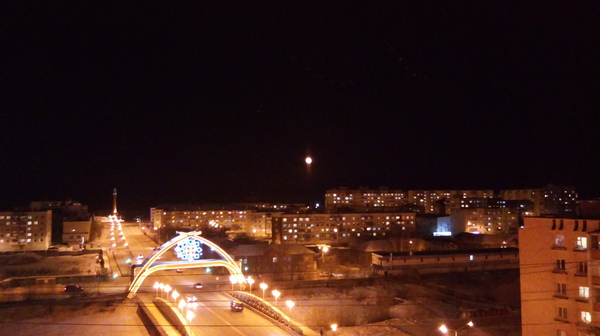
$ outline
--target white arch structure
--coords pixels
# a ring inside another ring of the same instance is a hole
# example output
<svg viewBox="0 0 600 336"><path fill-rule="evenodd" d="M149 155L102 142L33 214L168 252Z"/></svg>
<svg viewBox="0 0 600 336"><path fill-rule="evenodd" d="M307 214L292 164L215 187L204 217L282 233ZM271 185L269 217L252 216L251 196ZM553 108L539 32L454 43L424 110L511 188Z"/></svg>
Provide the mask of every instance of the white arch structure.
<svg viewBox="0 0 600 336"><path fill-rule="evenodd" d="M222 249L217 245L205 238L201 237L201 231L195 231L191 232L179 232L179 235L162 245L159 251L150 257L134 278L128 290L128 298L133 298L146 277L157 271L181 268L214 267L221 266L225 267L230 271L231 275L235 277L238 283L245 283L245 278L238 264ZM177 262L167 262L156 265L152 265L158 258L168 250L176 245L180 242L189 238L195 239L209 246L213 250L217 252L224 260L206 259L197 260L185 263Z"/></svg>

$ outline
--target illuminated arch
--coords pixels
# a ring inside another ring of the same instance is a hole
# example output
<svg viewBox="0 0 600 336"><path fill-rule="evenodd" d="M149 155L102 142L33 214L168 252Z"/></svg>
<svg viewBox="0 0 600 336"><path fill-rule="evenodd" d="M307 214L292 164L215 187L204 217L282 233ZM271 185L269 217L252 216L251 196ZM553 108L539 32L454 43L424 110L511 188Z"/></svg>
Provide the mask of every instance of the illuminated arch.
<svg viewBox="0 0 600 336"><path fill-rule="evenodd" d="M132 298L148 275L160 270L166 270L180 268L187 268L210 267L222 266L227 268L233 276L237 277L238 283L244 283L245 279L239 266L224 250L214 243L200 236L202 231L194 231L192 232L179 232L179 235L162 245L157 253L153 254L146 262L134 278L128 290L128 298ZM165 262L158 265L152 265L156 260L168 250L184 240L190 238L197 240L207 245L225 260L208 259L204 259L193 261L188 261L188 263L174 262Z"/></svg>

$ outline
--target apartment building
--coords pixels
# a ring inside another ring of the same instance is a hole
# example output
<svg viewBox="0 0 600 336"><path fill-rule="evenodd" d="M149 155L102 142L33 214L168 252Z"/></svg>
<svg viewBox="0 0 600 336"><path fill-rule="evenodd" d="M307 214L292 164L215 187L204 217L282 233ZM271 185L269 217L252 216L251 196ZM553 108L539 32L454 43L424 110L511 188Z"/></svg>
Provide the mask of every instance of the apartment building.
<svg viewBox="0 0 600 336"><path fill-rule="evenodd" d="M519 214L518 210L507 208L470 208L455 211L450 215L451 227L451 231L453 235L463 232L479 234L501 234L516 233L519 225Z"/></svg>
<svg viewBox="0 0 600 336"><path fill-rule="evenodd" d="M397 190L390 190L386 188L382 188L374 190L363 187L358 189L348 189L343 187L337 189L327 190L325 196L325 206L327 210L332 210L345 207L351 208L357 211L382 210L393 208L398 208L410 205L416 205L423 209L424 213L448 214L454 209L460 208L460 200L466 198L493 198L494 194L493 190L411 190L407 191Z"/></svg>
<svg viewBox="0 0 600 336"><path fill-rule="evenodd" d="M52 225L52 209L45 211L28 211L0 212L0 251L24 251L45 250L49 248L51 243Z"/></svg>
<svg viewBox="0 0 600 336"><path fill-rule="evenodd" d="M154 228L160 228L164 226L168 226L193 230L201 230L202 227L210 226L216 228L226 227L232 231L247 232L251 232L253 229L248 227L248 213L253 212L250 210L165 210L157 208L151 208L151 222Z"/></svg>
<svg viewBox="0 0 600 336"><path fill-rule="evenodd" d="M401 190L388 190L387 188L383 187L378 190L369 190L368 188L362 187L358 189L350 190L344 187L339 187L341 188L326 191L325 198L325 206L328 211L336 208L347 207L364 210L371 209L375 209L395 207L399 207L408 203L407 198L407 193Z"/></svg>
<svg viewBox="0 0 600 336"><path fill-rule="evenodd" d="M543 188L533 189L527 189L505 190L500 191L499 196L505 200L530 200L533 204L533 213L535 216L554 215L559 215L568 217L572 217L576 214L578 194L574 186L558 186L550 184Z"/></svg>
<svg viewBox="0 0 600 336"><path fill-rule="evenodd" d="M524 228L519 229L522 336L554 335L567 336L577 336L600 335L600 253L598 239L600 231L600 220L596 218L575 218L525 217Z"/></svg>
<svg viewBox="0 0 600 336"><path fill-rule="evenodd" d="M333 214L283 214L273 218L273 243L301 243L305 244L326 243L343 243L354 242L360 239L371 238L382 238L392 234L405 237L411 237L415 235L416 229L416 213L337 213Z"/></svg>

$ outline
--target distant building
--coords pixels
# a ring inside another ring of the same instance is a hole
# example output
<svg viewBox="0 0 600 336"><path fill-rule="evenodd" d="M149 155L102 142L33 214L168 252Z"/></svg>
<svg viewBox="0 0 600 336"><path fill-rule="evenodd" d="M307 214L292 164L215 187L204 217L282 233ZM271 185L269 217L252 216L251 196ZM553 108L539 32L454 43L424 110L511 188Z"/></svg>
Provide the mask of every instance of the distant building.
<svg viewBox="0 0 600 336"><path fill-rule="evenodd" d="M600 222L599 218L549 217L524 217L524 228L519 229L522 330L522 336L553 335L600 335L600 253L599 244Z"/></svg>
<svg viewBox="0 0 600 336"><path fill-rule="evenodd" d="M87 206L75 201L68 200L66 201L35 201L30 203L28 210L35 211L39 211L52 210L52 240L54 243L58 243L62 242L63 234L63 223L65 220L76 221L83 221L91 219Z"/></svg>
<svg viewBox="0 0 600 336"><path fill-rule="evenodd" d="M63 226L63 236L62 241L71 245L82 245L90 241L90 236L93 220L91 217L89 221L64 221Z"/></svg>
<svg viewBox="0 0 600 336"><path fill-rule="evenodd" d="M350 243L373 238L377 239L393 235L401 237L414 237L416 233L416 213L375 213L363 212L361 213L302 214L282 214L273 218L273 240L274 244L285 243L308 244L326 243L335 244Z"/></svg>
<svg viewBox="0 0 600 336"><path fill-rule="evenodd" d="M576 214L578 194L575 188L570 186L558 186L550 184L543 188L533 189L501 190L500 197L505 200L527 200L533 202L533 215L537 216L552 215L557 215L570 217Z"/></svg>
<svg viewBox="0 0 600 336"><path fill-rule="evenodd" d="M337 189L327 190L325 196L325 208L329 210L346 207L361 211L372 209L396 208L404 205L408 203L407 197L407 193L401 190L392 190L382 187L378 190L370 190L364 187L354 190L350 190L344 187L341 187Z"/></svg>
<svg viewBox="0 0 600 336"><path fill-rule="evenodd" d="M52 210L45 211L26 211L0 212L0 251L26 251L47 250L51 244L52 222Z"/></svg>
<svg viewBox="0 0 600 336"><path fill-rule="evenodd" d="M517 210L506 208L474 208L455 211L450 215L451 225L453 235L463 232L479 234L501 234L516 233L519 226L519 214Z"/></svg>
<svg viewBox="0 0 600 336"><path fill-rule="evenodd" d="M360 212L392 212L407 211L406 207L413 207L418 212L446 215L463 208L520 208L523 215L572 215L576 213L576 203L578 196L575 187L549 185L543 188L529 189L503 190L496 192L490 189L476 190L391 190L383 187L377 190L362 187L357 189L342 188L327 190L325 194L325 207L327 211L333 212L338 209L342 209Z"/></svg>
<svg viewBox="0 0 600 336"><path fill-rule="evenodd" d="M254 244L252 245L240 245L226 250L234 259L240 263L243 271L247 274L268 274L276 280L283 280L302 279L306 277L306 273L316 272L315 252L300 245L270 245L264 244L258 245Z"/></svg>

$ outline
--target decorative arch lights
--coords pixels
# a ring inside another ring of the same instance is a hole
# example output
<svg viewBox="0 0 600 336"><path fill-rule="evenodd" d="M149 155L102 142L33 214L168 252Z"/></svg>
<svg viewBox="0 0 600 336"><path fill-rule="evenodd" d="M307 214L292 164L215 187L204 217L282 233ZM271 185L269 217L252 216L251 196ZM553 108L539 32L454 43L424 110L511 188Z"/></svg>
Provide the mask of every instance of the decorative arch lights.
<svg viewBox="0 0 600 336"><path fill-rule="evenodd" d="M128 298L132 298L135 294L147 276L157 271L181 268L212 267L222 266L227 268L236 280L236 282L241 284L247 282L238 264L234 261L232 257L216 244L200 236L202 232L179 232L179 235L162 245L159 250L152 254L144 264L137 275L136 274L129 288ZM165 263L153 264L167 251L174 246L174 251L178 258L185 263L178 262L172 263ZM205 259L201 259L203 250L202 245L203 243L225 260Z"/></svg>

